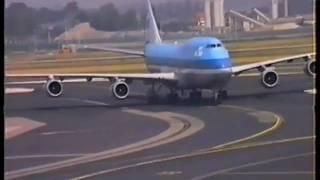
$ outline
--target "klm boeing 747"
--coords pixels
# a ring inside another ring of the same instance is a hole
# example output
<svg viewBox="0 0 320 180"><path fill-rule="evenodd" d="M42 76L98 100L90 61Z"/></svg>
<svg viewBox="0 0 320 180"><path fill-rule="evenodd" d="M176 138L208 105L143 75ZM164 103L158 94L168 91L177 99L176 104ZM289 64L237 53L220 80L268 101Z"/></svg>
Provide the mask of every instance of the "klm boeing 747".
<svg viewBox="0 0 320 180"><path fill-rule="evenodd" d="M108 78L112 83L111 87L113 96L120 100L126 99L130 95L129 84L134 80L138 80L151 85L151 87L148 93L149 100L154 101L158 98L156 86L160 84L166 86L171 90L167 97L172 101L176 101L179 97L178 92L188 90L191 99L201 99L201 90L206 89L212 90L212 104L218 104L227 94L225 87L231 78L249 70L256 69L261 72L261 82L264 87L269 88L273 88L278 84L279 76L272 65L284 62L291 62L294 60L306 60L305 71L310 76L315 76L315 62L311 57L313 53L297 55L294 56L237 66L233 66L232 60L227 50L224 45L218 38L208 37L193 38L182 44L166 44L162 42L156 23L150 1L147 1L148 11L146 34L146 41L144 51L139 51L110 48L103 48L98 46L86 45L81 48L109 51L145 57L149 73L121 74L30 74L7 74L6 77L40 77L47 78L46 86L46 90L49 96L53 97L57 97L61 95L63 91L62 83L65 78L85 78L89 81L93 78Z"/></svg>

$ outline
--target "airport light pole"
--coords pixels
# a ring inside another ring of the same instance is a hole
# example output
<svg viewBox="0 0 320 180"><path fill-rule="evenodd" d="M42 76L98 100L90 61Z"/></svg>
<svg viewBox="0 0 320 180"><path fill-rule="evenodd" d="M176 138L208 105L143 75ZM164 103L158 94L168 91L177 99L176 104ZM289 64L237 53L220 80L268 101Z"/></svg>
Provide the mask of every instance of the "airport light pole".
<svg viewBox="0 0 320 180"><path fill-rule="evenodd" d="M53 29L52 25L51 27L50 25L48 28L48 44L51 44L52 40L51 42L51 32Z"/></svg>
<svg viewBox="0 0 320 180"><path fill-rule="evenodd" d="M32 37L33 41L33 51L36 52L37 50L37 38L36 40L37 34L37 29L34 29L33 34L33 39Z"/></svg>

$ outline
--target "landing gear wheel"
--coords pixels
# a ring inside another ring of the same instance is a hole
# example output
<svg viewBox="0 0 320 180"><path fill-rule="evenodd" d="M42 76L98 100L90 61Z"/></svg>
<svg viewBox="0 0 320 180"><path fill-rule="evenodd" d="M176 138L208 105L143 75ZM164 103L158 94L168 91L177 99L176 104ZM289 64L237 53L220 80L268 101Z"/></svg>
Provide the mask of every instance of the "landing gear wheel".
<svg viewBox="0 0 320 180"><path fill-rule="evenodd" d="M219 90L220 97L223 99L227 99L228 97L228 95L227 90Z"/></svg>
<svg viewBox="0 0 320 180"><path fill-rule="evenodd" d="M159 103L159 97L157 96L149 96L147 99L148 104L154 104Z"/></svg>
<svg viewBox="0 0 320 180"><path fill-rule="evenodd" d="M157 93L156 95L156 91L155 93L154 88L153 90L152 88L148 90L147 95L147 100L148 104L154 104L159 102L159 97Z"/></svg>
<svg viewBox="0 0 320 180"><path fill-rule="evenodd" d="M190 92L190 100L193 101L199 102L202 98L202 94L201 91L194 91Z"/></svg>
<svg viewBox="0 0 320 180"><path fill-rule="evenodd" d="M173 104L177 103L179 99L179 97L177 93L170 93L168 94L167 95L167 99L168 103Z"/></svg>

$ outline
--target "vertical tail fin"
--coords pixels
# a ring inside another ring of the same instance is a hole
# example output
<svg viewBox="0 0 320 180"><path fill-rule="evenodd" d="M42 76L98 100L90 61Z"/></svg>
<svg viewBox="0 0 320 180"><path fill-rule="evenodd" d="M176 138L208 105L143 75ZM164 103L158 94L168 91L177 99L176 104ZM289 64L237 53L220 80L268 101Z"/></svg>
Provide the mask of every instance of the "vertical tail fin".
<svg viewBox="0 0 320 180"><path fill-rule="evenodd" d="M147 4L148 12L146 24L146 42L149 43L160 43L161 41L160 35L159 32L155 19L152 8L150 1L151 0L147 0Z"/></svg>

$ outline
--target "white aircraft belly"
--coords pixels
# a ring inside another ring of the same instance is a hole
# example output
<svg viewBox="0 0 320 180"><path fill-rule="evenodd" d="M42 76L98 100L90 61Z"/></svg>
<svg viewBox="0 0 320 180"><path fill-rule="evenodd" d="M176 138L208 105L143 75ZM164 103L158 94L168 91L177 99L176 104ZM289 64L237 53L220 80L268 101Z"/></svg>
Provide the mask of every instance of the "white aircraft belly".
<svg viewBox="0 0 320 180"><path fill-rule="evenodd" d="M150 65L149 68L154 71L159 72L165 73L171 72L175 73L176 76L178 80L178 82L177 86L183 88L206 88L223 86L227 83L231 76L231 68L219 69L204 69L180 68L165 66L154 65Z"/></svg>

